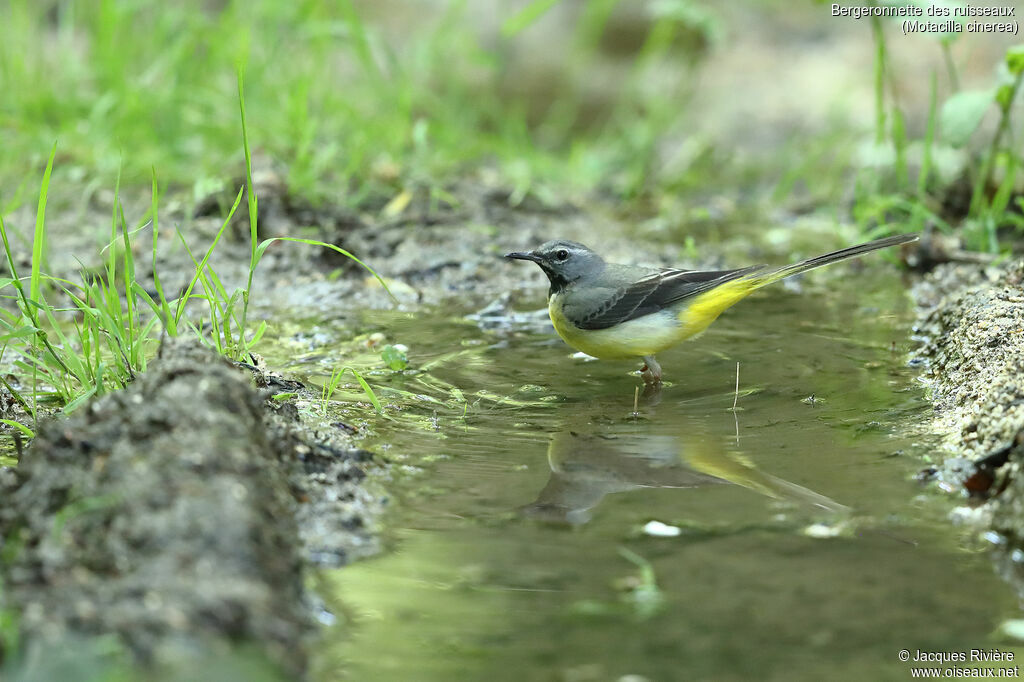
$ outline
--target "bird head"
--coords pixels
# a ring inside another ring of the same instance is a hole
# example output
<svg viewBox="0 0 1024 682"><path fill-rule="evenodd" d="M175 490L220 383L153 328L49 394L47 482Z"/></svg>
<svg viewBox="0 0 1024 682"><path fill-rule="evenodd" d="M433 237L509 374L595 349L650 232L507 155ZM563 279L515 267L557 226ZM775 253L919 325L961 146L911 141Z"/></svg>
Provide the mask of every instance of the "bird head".
<svg viewBox="0 0 1024 682"><path fill-rule="evenodd" d="M597 254L582 244L565 240L552 240L529 252L515 252L506 254L506 258L532 261L538 264L551 282L552 291L558 291L571 283L584 277L599 274L604 268L604 260Z"/></svg>

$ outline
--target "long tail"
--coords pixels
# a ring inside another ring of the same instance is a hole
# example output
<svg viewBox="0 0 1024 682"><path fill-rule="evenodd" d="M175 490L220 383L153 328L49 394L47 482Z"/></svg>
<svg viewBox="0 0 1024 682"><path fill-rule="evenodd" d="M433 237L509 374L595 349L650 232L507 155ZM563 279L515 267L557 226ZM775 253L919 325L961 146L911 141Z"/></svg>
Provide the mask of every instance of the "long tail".
<svg viewBox="0 0 1024 682"><path fill-rule="evenodd" d="M707 290L688 300L687 305L679 311L680 327L679 339L690 338L702 333L721 313L759 288L788 277L819 267L862 255L869 252L919 239L916 234L902 234L843 249L778 268L756 267L730 273L735 277L722 283L710 282Z"/></svg>
<svg viewBox="0 0 1024 682"><path fill-rule="evenodd" d="M793 264L770 270L752 273L743 279L749 278L757 288L806 271L865 254L877 250L917 240L918 234L903 234L884 238L804 260Z"/></svg>

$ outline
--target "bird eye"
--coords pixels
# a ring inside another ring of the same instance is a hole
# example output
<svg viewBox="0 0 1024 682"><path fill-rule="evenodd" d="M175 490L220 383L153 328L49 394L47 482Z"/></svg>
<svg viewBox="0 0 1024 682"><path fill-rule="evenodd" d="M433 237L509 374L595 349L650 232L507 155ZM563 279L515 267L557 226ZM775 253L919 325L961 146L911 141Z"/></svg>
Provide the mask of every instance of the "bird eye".
<svg viewBox="0 0 1024 682"><path fill-rule="evenodd" d="M564 249L559 249L555 254L555 258L559 261L563 261L567 260L569 256L569 252Z"/></svg>

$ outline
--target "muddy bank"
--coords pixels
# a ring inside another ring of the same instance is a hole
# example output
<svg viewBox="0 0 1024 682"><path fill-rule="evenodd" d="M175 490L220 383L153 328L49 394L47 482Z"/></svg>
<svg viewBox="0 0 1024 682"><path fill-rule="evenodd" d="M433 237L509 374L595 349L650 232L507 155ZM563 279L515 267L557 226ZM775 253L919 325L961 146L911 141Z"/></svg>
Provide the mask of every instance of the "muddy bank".
<svg viewBox="0 0 1024 682"><path fill-rule="evenodd" d="M178 342L165 344L150 371L126 388L79 409L71 417L45 422L15 470L3 470L0 513L5 601L20 614L22 673L34 679L58 679L62 652L73 652L76 665L143 664L157 671L214 659L236 671L256 661L268 661L288 680L302 675L307 665L304 642L314 628L316 606L305 592L302 574L308 558L335 564L374 549L370 521L380 503L359 486L368 454L347 444L339 434L316 433L301 425L294 407L273 407L274 380L257 371L255 388L252 370L235 367L204 348Z"/></svg>
<svg viewBox="0 0 1024 682"><path fill-rule="evenodd" d="M913 291L921 309L917 330L923 343L916 358L925 365L924 373L935 409L931 430L944 436L944 460L927 473L943 487L971 496L978 506L968 516L1000 533L1009 550L1024 547L1024 447L1024 260L1018 258L996 267L945 264L936 268Z"/></svg>

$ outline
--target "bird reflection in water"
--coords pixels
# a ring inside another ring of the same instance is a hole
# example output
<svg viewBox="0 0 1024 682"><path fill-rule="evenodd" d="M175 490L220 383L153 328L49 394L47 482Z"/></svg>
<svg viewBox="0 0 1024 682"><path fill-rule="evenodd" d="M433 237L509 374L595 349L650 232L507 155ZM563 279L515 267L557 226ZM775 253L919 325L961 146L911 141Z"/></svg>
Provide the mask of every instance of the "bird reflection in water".
<svg viewBox="0 0 1024 682"><path fill-rule="evenodd" d="M551 470L550 478L534 502L519 509L524 515L546 521L579 525L589 521L591 512L606 495L643 488L695 488L708 485L735 484L775 499L787 500L830 512L845 512L847 508L831 499L795 484L762 472L737 453L726 453L707 438L684 439L669 435L583 433L572 431L554 433L548 449L548 459Z"/></svg>

